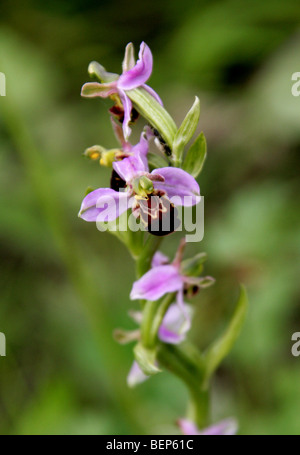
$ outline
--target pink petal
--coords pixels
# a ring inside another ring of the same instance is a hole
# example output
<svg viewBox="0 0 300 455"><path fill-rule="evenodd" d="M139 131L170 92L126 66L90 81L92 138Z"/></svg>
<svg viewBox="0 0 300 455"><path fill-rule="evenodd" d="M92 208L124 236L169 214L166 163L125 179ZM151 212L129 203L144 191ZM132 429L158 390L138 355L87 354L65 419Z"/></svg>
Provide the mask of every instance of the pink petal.
<svg viewBox="0 0 300 455"><path fill-rule="evenodd" d="M131 70L127 71L121 75L118 81L118 88L121 90L130 90L139 87L145 83L149 78L152 72L153 61L152 54L149 47L143 42L141 43L139 54L139 59L136 64Z"/></svg>
<svg viewBox="0 0 300 455"><path fill-rule="evenodd" d="M124 135L125 141L128 141L128 139L131 133L131 128L129 127L129 123L131 119L131 115L132 105L131 101L124 91L120 90L118 91L119 95L123 105L124 111L124 118L122 126Z"/></svg>
<svg viewBox="0 0 300 455"><path fill-rule="evenodd" d="M149 376L145 375L137 363L137 362L134 361L134 362L127 377L127 383L129 387L133 387L138 384L143 382L149 378Z"/></svg>
<svg viewBox="0 0 300 455"><path fill-rule="evenodd" d="M190 328L190 318L191 308L184 303L184 312L179 306L175 303L171 305L166 313L162 323L159 330L158 335L161 341L171 344L178 344L182 342L186 337L187 332Z"/></svg>
<svg viewBox="0 0 300 455"><path fill-rule="evenodd" d="M233 419L226 419L201 431L199 434L202 435L234 435L237 433L238 427L237 422Z"/></svg>
<svg viewBox="0 0 300 455"><path fill-rule="evenodd" d="M162 265L168 264L170 262L168 257L159 251L157 251L154 255L152 259L151 266L152 268L155 267Z"/></svg>
<svg viewBox="0 0 300 455"><path fill-rule="evenodd" d="M137 281L133 285L133 287L130 296L131 300L139 299L143 299L153 301L157 300L167 293L175 292L183 288L183 284L182 279L176 267L169 265L163 265L151 269Z"/></svg>
<svg viewBox="0 0 300 455"><path fill-rule="evenodd" d="M142 87L156 100L159 104L163 106L163 103L161 99L157 93L149 86L145 84L144 83Z"/></svg>
<svg viewBox="0 0 300 455"><path fill-rule="evenodd" d="M186 419L180 419L178 422L179 427L184 435L235 435L237 431L238 427L237 426L237 422L233 419L227 419L209 427L205 429L201 430L191 421Z"/></svg>
<svg viewBox="0 0 300 455"><path fill-rule="evenodd" d="M149 148L149 145L147 137L145 133L143 132L142 132L140 137L140 141L135 145L132 148L132 153L135 155L140 155L144 163L144 167L147 172L148 170L148 165L147 156Z"/></svg>
<svg viewBox="0 0 300 455"><path fill-rule="evenodd" d="M113 162L113 168L118 174L125 182L129 182L140 173L147 171L145 168L145 164L141 156L137 155L135 156L133 155L123 159L122 160Z"/></svg>
<svg viewBox="0 0 300 455"><path fill-rule="evenodd" d="M199 430L195 424L191 421L186 419L180 419L179 421L178 419L178 424L181 430L184 435L198 435L200 434Z"/></svg>
<svg viewBox="0 0 300 455"><path fill-rule="evenodd" d="M80 217L86 221L91 222L107 222L112 221L119 217L123 213L129 209L129 200L130 194L127 192L117 192L108 188L100 188L88 194L83 200L79 214Z"/></svg>
<svg viewBox="0 0 300 455"><path fill-rule="evenodd" d="M195 205L200 202L200 189L198 184L194 178L189 174L183 170L178 168L170 167L156 169L151 173L154 175L158 174L164 178L164 182L154 182L154 187L159 190L165 191L169 199L174 198L175 205L191 206Z"/></svg>

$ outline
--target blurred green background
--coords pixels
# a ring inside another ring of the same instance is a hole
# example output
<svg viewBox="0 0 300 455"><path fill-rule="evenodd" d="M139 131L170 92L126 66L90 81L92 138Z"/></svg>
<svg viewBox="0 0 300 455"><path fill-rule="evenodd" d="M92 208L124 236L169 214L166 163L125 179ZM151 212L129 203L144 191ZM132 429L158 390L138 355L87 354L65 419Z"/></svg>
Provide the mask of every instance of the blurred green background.
<svg viewBox="0 0 300 455"><path fill-rule="evenodd" d="M162 96L167 108L179 125L196 94L200 97L202 110L199 131L203 130L208 140L208 159L199 180L201 192L205 197L205 239L199 244L189 244L189 252L207 251L209 258L205 272L217 279L216 285L196 298L197 310L191 337L202 349L224 328L232 313L238 293L238 283L243 282L249 291L250 309L242 335L216 376L213 385L212 413L214 421L229 416L237 416L241 434L300 434L300 360L291 356L292 334L300 329L299 287L300 257L299 169L300 161L300 99L291 95L291 74L300 70L300 12L298 0L160 1L124 1L59 0L29 1L11 0L0 5L0 71L6 74L7 96L0 98L0 228L1 272L0 329L7 337L7 357L0 357L0 434L172 434L177 432L175 420L184 415L187 395L180 382L167 373L160 374L132 391L127 389L126 376L132 362L132 346L120 346L111 338L114 327L134 328L127 312L136 305L128 297L134 277L134 263L116 238L77 218L78 210L86 187L107 186L109 171L83 159L81 155L86 147L99 143L109 148L116 145L110 125L106 101L80 99L80 87L87 79L87 63L96 59L111 71L119 73L125 45L132 40L137 48L142 40L146 41L154 54L154 71L149 84ZM166 238L164 251L171 253L179 240L176 235Z"/></svg>

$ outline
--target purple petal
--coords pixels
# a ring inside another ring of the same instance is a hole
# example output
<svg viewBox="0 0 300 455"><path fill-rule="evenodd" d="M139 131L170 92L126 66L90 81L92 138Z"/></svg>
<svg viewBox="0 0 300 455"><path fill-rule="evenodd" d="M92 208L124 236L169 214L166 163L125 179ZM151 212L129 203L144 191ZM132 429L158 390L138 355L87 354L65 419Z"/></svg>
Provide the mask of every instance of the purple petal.
<svg viewBox="0 0 300 455"><path fill-rule="evenodd" d="M175 303L171 305L166 313L162 323L159 330L158 335L161 341L172 344L178 344L182 342L185 338L187 333L190 328L190 316L191 308L184 303L185 311L184 311Z"/></svg>
<svg viewBox="0 0 300 455"><path fill-rule="evenodd" d="M181 430L184 435L198 435L200 434L199 430L195 424L191 421L186 419L180 419L179 421L178 419L178 424Z"/></svg>
<svg viewBox="0 0 300 455"><path fill-rule="evenodd" d="M193 422L186 419L180 419L178 422L179 427L184 435L235 435L238 429L236 421L233 419L227 419L209 427L203 430L198 429L198 428Z"/></svg>
<svg viewBox="0 0 300 455"><path fill-rule="evenodd" d="M158 266L167 264L170 262L168 257L159 251L157 251L154 255L152 259L151 266L153 268Z"/></svg>
<svg viewBox="0 0 300 455"><path fill-rule="evenodd" d="M144 83L142 87L156 100L159 104L163 106L163 103L161 99L157 93L149 86L145 84Z"/></svg>
<svg viewBox="0 0 300 455"><path fill-rule="evenodd" d="M145 375L137 363L137 362L134 361L134 362L127 377L127 383L129 387L133 387L138 384L143 382L149 378L149 376Z"/></svg>
<svg viewBox="0 0 300 455"><path fill-rule="evenodd" d="M131 130L129 126L129 123L131 119L131 115L132 105L131 101L124 91L120 90L118 91L119 95L123 105L124 111L124 118L122 126L124 135L125 141L128 141L128 139L131 133Z"/></svg>
<svg viewBox="0 0 300 455"><path fill-rule="evenodd" d="M150 270L137 281L133 285L133 287L130 296L131 300L140 299L144 299L148 300L153 301L157 300L167 293L179 291L183 286L182 278L177 269L177 268L171 265L162 265L154 268Z"/></svg>
<svg viewBox="0 0 300 455"><path fill-rule="evenodd" d="M108 188L100 188L88 194L83 201L80 209L79 216L86 221L91 222L107 222L115 220L117 218L129 208L129 200L130 194L127 192L117 192Z"/></svg>
<svg viewBox="0 0 300 455"><path fill-rule="evenodd" d="M211 426L200 432L201 435L234 435L237 433L238 427L237 422L233 419L226 419L212 426Z"/></svg>
<svg viewBox="0 0 300 455"><path fill-rule="evenodd" d="M116 82L106 83L102 83L102 84L95 82L91 82L93 83L87 83L83 85L81 92L81 96L89 98L99 97L106 98L113 94L117 93L116 84Z"/></svg>
<svg viewBox="0 0 300 455"><path fill-rule="evenodd" d="M152 72L153 61L152 54L149 47L143 42L141 43L139 54L139 59L134 67L130 70L126 72L121 75L118 81L118 88L122 90L130 90L139 87L145 83L149 78Z"/></svg>
<svg viewBox="0 0 300 455"><path fill-rule="evenodd" d="M158 174L164 178L164 182L154 182L154 187L159 190L165 191L169 199L174 198L174 203L177 205L191 206L196 204L200 202L200 189L198 184L194 178L189 174L183 170L178 168L170 167L155 169L151 174Z"/></svg>
<svg viewBox="0 0 300 455"><path fill-rule="evenodd" d="M145 168L148 172L148 167L147 156L149 148L149 145L147 137L145 133L143 132L142 132L140 137L140 141L135 145L132 148L132 152L136 155L140 155L145 163ZM145 158L145 162L144 160Z"/></svg>
<svg viewBox="0 0 300 455"><path fill-rule="evenodd" d="M130 182L131 180L142 172L146 172L145 165L144 161L140 155L132 155L127 158L121 159L123 160L113 162L113 167L120 177L126 182Z"/></svg>

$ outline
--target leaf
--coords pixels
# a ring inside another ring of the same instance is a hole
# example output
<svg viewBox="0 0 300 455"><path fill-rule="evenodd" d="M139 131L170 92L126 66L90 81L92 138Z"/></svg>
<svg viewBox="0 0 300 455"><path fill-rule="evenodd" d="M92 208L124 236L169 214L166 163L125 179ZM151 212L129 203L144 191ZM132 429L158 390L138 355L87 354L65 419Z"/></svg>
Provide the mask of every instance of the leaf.
<svg viewBox="0 0 300 455"><path fill-rule="evenodd" d="M168 145L172 148L172 146L177 129L176 125L174 121L168 112L144 89L140 87L132 90L126 91L126 93L133 103L135 108L160 134Z"/></svg>
<svg viewBox="0 0 300 455"><path fill-rule="evenodd" d="M193 105L187 114L182 123L175 136L173 144L173 153L174 157L180 161L184 150L185 145L190 141L196 130L199 121L200 113L200 101L198 97L195 97L195 101Z"/></svg>
<svg viewBox="0 0 300 455"><path fill-rule="evenodd" d="M206 368L205 380L208 381L211 376L215 371L222 361L230 352L240 333L242 326L244 322L247 310L248 304L248 300L246 291L245 287L241 284L240 290L240 294L238 302L230 323L226 331L214 342L212 344L205 353L204 357Z"/></svg>
<svg viewBox="0 0 300 455"><path fill-rule="evenodd" d="M148 161L150 168L156 169L157 168L167 167L168 166L168 162L161 156L157 154L153 153L149 152L151 153L148 153Z"/></svg>
<svg viewBox="0 0 300 455"><path fill-rule="evenodd" d="M205 137L202 131L188 151L185 159L183 165L183 169L190 174L195 178L199 175L203 167L206 158L207 152L207 146Z"/></svg>

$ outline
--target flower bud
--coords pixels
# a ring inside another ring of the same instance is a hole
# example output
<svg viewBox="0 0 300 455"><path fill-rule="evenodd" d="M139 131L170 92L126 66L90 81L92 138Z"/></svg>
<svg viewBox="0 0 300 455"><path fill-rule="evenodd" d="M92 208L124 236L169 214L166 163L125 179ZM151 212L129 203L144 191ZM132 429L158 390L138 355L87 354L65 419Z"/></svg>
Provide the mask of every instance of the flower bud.
<svg viewBox="0 0 300 455"><path fill-rule="evenodd" d="M202 272L203 268L203 264L207 259L207 254L205 253L199 253L192 258L185 260L181 262L181 273L185 276L199 276Z"/></svg>
<svg viewBox="0 0 300 455"><path fill-rule="evenodd" d="M100 160L102 153L106 150L102 147L98 145L94 145L94 146L87 148L84 152L84 156L91 160L95 161L96 160Z"/></svg>

